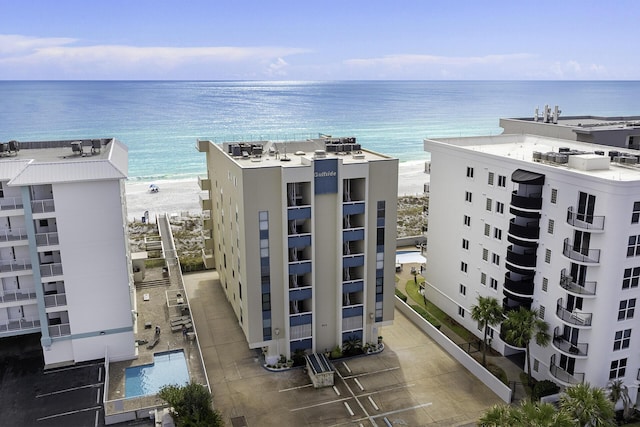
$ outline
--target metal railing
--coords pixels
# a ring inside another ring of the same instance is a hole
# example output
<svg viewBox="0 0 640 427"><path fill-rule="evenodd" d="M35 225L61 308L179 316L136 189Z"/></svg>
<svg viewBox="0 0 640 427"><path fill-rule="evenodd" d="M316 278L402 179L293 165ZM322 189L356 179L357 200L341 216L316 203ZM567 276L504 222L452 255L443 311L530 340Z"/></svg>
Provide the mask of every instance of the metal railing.
<svg viewBox="0 0 640 427"><path fill-rule="evenodd" d="M584 380L584 373L574 373L572 374L566 371L566 370L555 364L555 354L551 356L551 361L549 369L552 376L561 381L567 384L581 384Z"/></svg>
<svg viewBox="0 0 640 427"><path fill-rule="evenodd" d="M43 200L35 200L31 202L32 209L32 213L39 213L54 212L55 210L54 199L45 199Z"/></svg>
<svg viewBox="0 0 640 427"><path fill-rule="evenodd" d="M50 232L46 233L40 233L36 234L36 246L46 246L57 245L59 244L58 233L56 232Z"/></svg>
<svg viewBox="0 0 640 427"><path fill-rule="evenodd" d="M599 263L600 253L600 249L575 248L569 238L565 238L564 243L563 254L568 258L574 260L586 263Z"/></svg>
<svg viewBox="0 0 640 427"><path fill-rule="evenodd" d="M31 263L29 259L23 259L19 260L6 260L0 261L0 273L6 272L21 271L31 269L32 267Z"/></svg>
<svg viewBox="0 0 640 427"><path fill-rule="evenodd" d="M10 320L6 323L0 324L0 332L13 331L24 330L29 329L40 328L40 320L27 320L21 319L13 321Z"/></svg>
<svg viewBox="0 0 640 427"><path fill-rule="evenodd" d="M0 242L15 241L25 240L29 237L27 237L26 229L22 228L18 228L14 229L0 231Z"/></svg>
<svg viewBox="0 0 640 427"><path fill-rule="evenodd" d="M567 340L564 336L560 328L556 327L554 330L553 344L555 348L567 354L574 356L580 356L584 357L588 355L588 343L573 343Z"/></svg>
<svg viewBox="0 0 640 427"><path fill-rule="evenodd" d="M563 307L562 306L562 297L557 302L557 308L556 313L557 317L570 324L580 326L591 326L592 322L592 313L587 313L580 311L582 310L575 309L571 311Z"/></svg>
<svg viewBox="0 0 640 427"><path fill-rule="evenodd" d="M590 230L603 230L604 226L605 216L599 216L589 215L582 213L578 213L574 212L574 207L569 207L567 213L567 223L577 228L585 229Z"/></svg>
<svg viewBox="0 0 640 427"><path fill-rule="evenodd" d="M45 307L52 307L63 306L67 305L66 294L64 293L60 293L62 294L45 295L44 298L45 303Z"/></svg>
<svg viewBox="0 0 640 427"><path fill-rule="evenodd" d="M50 264L45 264L40 266L40 273L41 277L49 277L53 276L62 275L63 273L62 268L62 264L60 263L54 263Z"/></svg>
<svg viewBox="0 0 640 427"><path fill-rule="evenodd" d="M10 210L23 209L23 205L22 198L16 197L13 197L9 198L0 198L0 210Z"/></svg>
<svg viewBox="0 0 640 427"><path fill-rule="evenodd" d="M66 336L71 334L70 330L70 326L69 322L64 324L54 325L48 325L49 335L52 337Z"/></svg>
<svg viewBox="0 0 640 427"><path fill-rule="evenodd" d="M0 302L6 302L21 301L35 299L36 297L35 289L19 289L14 291L3 291L0 296Z"/></svg>
<svg viewBox="0 0 640 427"><path fill-rule="evenodd" d="M596 295L596 291L597 281L585 281L580 284L574 281L573 277L566 274L566 268L561 271L560 285L562 288L570 292L581 295Z"/></svg>

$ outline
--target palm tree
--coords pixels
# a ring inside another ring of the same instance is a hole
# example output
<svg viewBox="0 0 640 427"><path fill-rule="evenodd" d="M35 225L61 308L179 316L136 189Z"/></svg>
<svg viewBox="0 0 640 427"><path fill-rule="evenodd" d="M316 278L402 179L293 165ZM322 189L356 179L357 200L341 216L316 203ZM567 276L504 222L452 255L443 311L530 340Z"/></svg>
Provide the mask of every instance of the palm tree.
<svg viewBox="0 0 640 427"><path fill-rule="evenodd" d="M531 372L530 353L530 343L533 338L537 344L545 348L549 344L551 337L548 332L549 324L538 317L538 311L534 309L528 309L522 306L517 310L510 311L502 324L506 329L506 340L516 346L525 348L528 380L530 386L532 376Z"/></svg>
<svg viewBox="0 0 640 427"><path fill-rule="evenodd" d="M478 425L482 427L498 427L520 425L520 426L555 427L573 427L574 423L569 414L565 411L559 411L550 403L533 402L529 400L521 401L520 406L511 406L504 404L491 406L478 421Z"/></svg>
<svg viewBox="0 0 640 427"><path fill-rule="evenodd" d="M628 393L628 389L621 379L611 380L607 387L607 391L609 392L609 397L615 408L615 406L619 400L622 400L623 407L623 411L622 415L624 420L628 420L631 415L631 411L633 408L630 397Z"/></svg>
<svg viewBox="0 0 640 427"><path fill-rule="evenodd" d="M607 397L604 390L596 387L592 387L587 383L581 383L568 388L560 398L560 407L562 411L566 411L576 421L577 425L586 427L605 426L615 426L615 412L613 404Z"/></svg>
<svg viewBox="0 0 640 427"><path fill-rule="evenodd" d="M493 297L489 297L477 296L477 305L473 305L471 308L471 315L472 319L480 323L481 327L484 331L482 350L482 362L483 366L486 366L486 359L487 337L489 327L499 324L503 319L503 310L498 300Z"/></svg>

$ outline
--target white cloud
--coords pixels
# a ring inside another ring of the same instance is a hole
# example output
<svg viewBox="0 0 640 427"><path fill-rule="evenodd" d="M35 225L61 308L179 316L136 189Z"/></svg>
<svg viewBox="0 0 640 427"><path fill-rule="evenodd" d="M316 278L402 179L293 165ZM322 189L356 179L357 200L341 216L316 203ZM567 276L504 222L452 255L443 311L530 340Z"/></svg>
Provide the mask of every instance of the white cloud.
<svg viewBox="0 0 640 427"><path fill-rule="evenodd" d="M176 71L180 74L189 74L196 75L198 68L207 67L210 73L215 67L222 66L234 69L241 63L245 69L256 68L263 68L265 63L270 63L267 73L280 73L287 64L283 57L308 52L304 49L287 47L238 47L228 46L206 47L145 47L121 45L106 45L76 46L78 40L63 38L40 38L12 35L0 35L0 78L76 78L156 78L168 72ZM215 78L218 74L212 73L210 77ZM65 77L56 76L57 72Z"/></svg>
<svg viewBox="0 0 640 427"><path fill-rule="evenodd" d="M381 66L398 67L405 67L427 65L466 67L481 64L498 64L507 61L519 60L532 58L534 55L523 53L518 54L498 55L491 55L475 57L451 57L430 55L410 54L403 54L391 55L375 58L346 60L345 64L349 66L360 67L377 67Z"/></svg>

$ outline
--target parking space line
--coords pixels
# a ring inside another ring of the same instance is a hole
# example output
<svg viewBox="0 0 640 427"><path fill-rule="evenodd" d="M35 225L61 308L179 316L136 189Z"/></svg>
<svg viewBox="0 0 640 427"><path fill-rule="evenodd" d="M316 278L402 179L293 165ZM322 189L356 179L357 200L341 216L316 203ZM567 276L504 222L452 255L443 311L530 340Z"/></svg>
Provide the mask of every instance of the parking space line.
<svg viewBox="0 0 640 427"><path fill-rule="evenodd" d="M350 376L345 376L341 378L348 379L364 376L375 374L382 373L394 370L400 369L400 367L391 367L393 368L388 368L386 369L358 374Z"/></svg>
<svg viewBox="0 0 640 427"><path fill-rule="evenodd" d="M346 401L344 402L343 403L347 410L350 415L350 416L354 416L354 413Z"/></svg>
<svg viewBox="0 0 640 427"><path fill-rule="evenodd" d="M70 411L63 413L56 414L44 417L38 418L37 421L42 421L55 418L61 417L78 413L90 411L94 410L98 410L102 407L100 406L96 406L92 407L78 410Z"/></svg>
<svg viewBox="0 0 640 427"><path fill-rule="evenodd" d="M326 405L333 404L346 401L352 399L352 397L347 397L345 398L337 399L312 405L307 406L303 407L290 409L290 412L297 412L297 411L309 409Z"/></svg>
<svg viewBox="0 0 640 427"><path fill-rule="evenodd" d="M284 392L297 390L299 389L311 387L313 384L311 383L309 384L303 385L285 389L278 390L278 392Z"/></svg>
<svg viewBox="0 0 640 427"><path fill-rule="evenodd" d="M347 372L351 374L352 372L351 370L346 363L347 362L342 362L342 363L344 367L347 371Z"/></svg>
<svg viewBox="0 0 640 427"><path fill-rule="evenodd" d="M100 402L100 396L101 392L100 394L101 389L99 388L98 387L97 392L96 404L99 404Z"/></svg>
<svg viewBox="0 0 640 427"><path fill-rule="evenodd" d="M45 397L68 392L86 388L99 387L103 385L103 383L95 383L97 384L92 384L65 389L47 393L36 395L36 399L37 398Z"/></svg>
<svg viewBox="0 0 640 427"><path fill-rule="evenodd" d="M369 394L368 399L376 411L379 411L379 408L373 400L371 394L370 396Z"/></svg>
<svg viewBox="0 0 640 427"><path fill-rule="evenodd" d="M96 410L95 415L94 427L97 427L98 426L99 416L99 410Z"/></svg>
<svg viewBox="0 0 640 427"><path fill-rule="evenodd" d="M89 367L94 366L102 366L103 362L99 362L101 363L90 364L86 365L74 366L63 368L49 370L45 370L43 374L50 374L67 371L76 369L80 369Z"/></svg>
<svg viewBox="0 0 640 427"><path fill-rule="evenodd" d="M433 402L417 405L410 407L403 408L377 415L371 417L373 418L386 417L386 416L394 414L411 410L418 409L424 407L431 406Z"/></svg>
<svg viewBox="0 0 640 427"><path fill-rule="evenodd" d="M357 378L354 378L354 382L357 384L361 391L364 391L364 388Z"/></svg>
<svg viewBox="0 0 640 427"><path fill-rule="evenodd" d="M102 365L99 369L98 380L98 382L101 382L102 380Z"/></svg>

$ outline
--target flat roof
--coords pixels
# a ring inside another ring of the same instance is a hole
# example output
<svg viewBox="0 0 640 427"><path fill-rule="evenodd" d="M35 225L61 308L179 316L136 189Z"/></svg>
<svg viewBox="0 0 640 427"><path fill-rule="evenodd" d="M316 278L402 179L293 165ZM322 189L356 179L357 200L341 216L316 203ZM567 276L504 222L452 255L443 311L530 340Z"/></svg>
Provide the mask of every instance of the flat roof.
<svg viewBox="0 0 640 427"><path fill-rule="evenodd" d="M640 181L640 151L609 146L593 144L570 140L523 134L501 134L503 135L432 139L425 139L425 150L428 151L427 146L430 142L450 145L462 149L500 157L523 163L531 163L614 181ZM569 166L568 162L562 163L552 160L545 160L536 154L548 154L546 153L563 154L570 156L578 156L585 161L605 158L609 160L607 168L601 168L585 170ZM619 162L619 157L638 159L637 164ZM615 156L609 155L617 152Z"/></svg>
<svg viewBox="0 0 640 427"><path fill-rule="evenodd" d="M342 138L320 138L301 141L284 141L280 142L270 141L238 142L227 142L214 144L239 165L244 168L277 167L290 167L309 166L314 159L340 158L346 164L365 163L371 161L389 160L393 157L365 149L357 141L355 137L346 137ZM260 147L255 154L250 150L255 146ZM234 146L239 147L234 150Z"/></svg>
<svg viewBox="0 0 640 427"><path fill-rule="evenodd" d="M550 121L545 123L541 117L536 121L533 117L519 118L507 118L503 120L522 121L540 125L561 126L572 128L576 130L584 129L590 132L607 131L618 129L631 129L636 128L640 129L640 116L593 116L589 115L581 116L568 116L564 117L560 115L556 124Z"/></svg>

